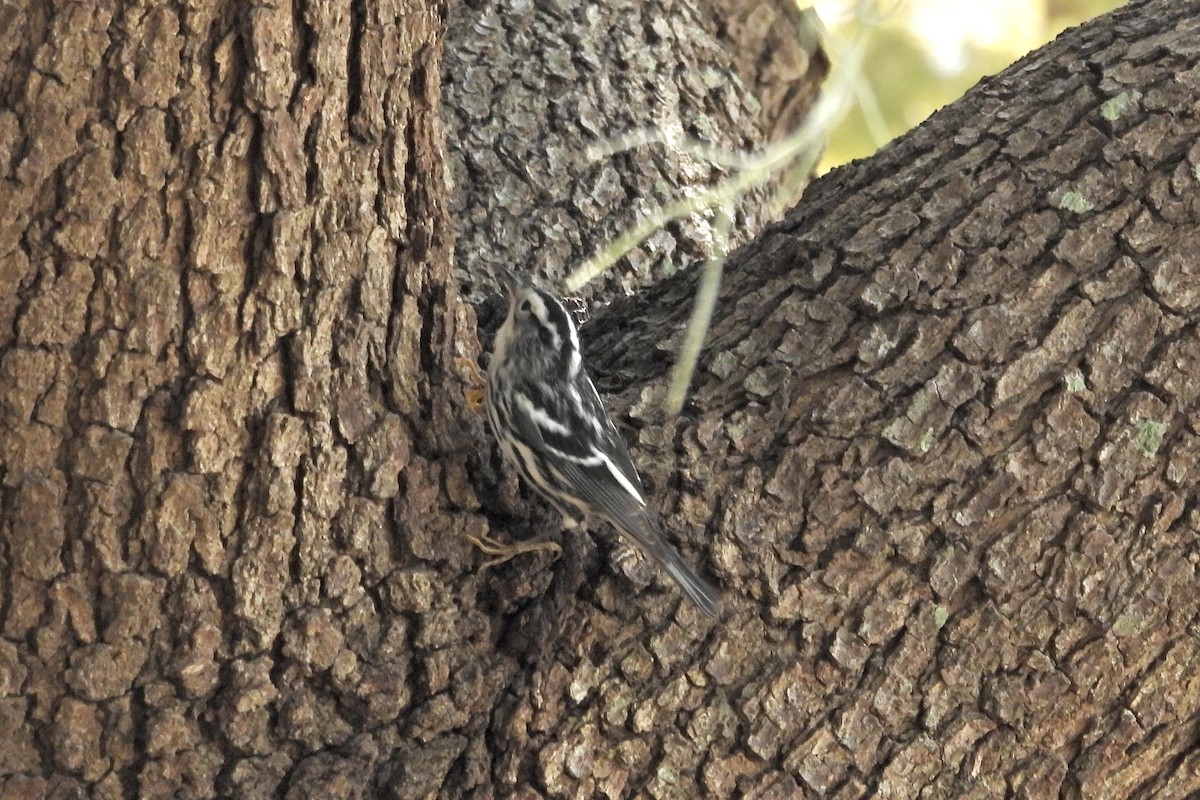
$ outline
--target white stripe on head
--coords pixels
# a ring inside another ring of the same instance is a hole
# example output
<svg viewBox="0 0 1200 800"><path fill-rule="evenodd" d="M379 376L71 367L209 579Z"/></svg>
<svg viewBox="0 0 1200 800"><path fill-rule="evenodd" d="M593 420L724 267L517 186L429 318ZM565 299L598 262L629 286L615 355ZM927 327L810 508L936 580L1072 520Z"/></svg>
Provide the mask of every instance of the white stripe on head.
<svg viewBox="0 0 1200 800"><path fill-rule="evenodd" d="M550 348L556 352L561 350L563 343L559 334L559 328L551 318L552 310L547 306L547 301L539 291L531 287L523 287L514 297L519 313L527 313L532 319L533 323L550 332L551 336ZM527 307L527 311L520 311Z"/></svg>

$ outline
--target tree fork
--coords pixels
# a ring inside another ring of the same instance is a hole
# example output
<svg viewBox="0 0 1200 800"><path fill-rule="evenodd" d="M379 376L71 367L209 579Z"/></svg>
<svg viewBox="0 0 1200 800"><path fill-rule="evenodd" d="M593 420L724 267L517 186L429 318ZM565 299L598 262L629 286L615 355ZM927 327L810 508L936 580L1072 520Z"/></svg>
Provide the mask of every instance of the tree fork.
<svg viewBox="0 0 1200 800"><path fill-rule="evenodd" d="M11 57L0 66L0 207L0 430L0 731L0 797L41 797L802 796L1184 797L1199 790L1195 516L1196 292L1189 265L1197 248L1198 3L1138 2L1064 35L876 155L818 180L795 211L732 258L691 403L680 421L664 425L654 402L665 381L661 342L686 317L693 277L672 277L601 312L583 331L595 373L624 414L642 470L682 548L721 582L728 610L723 627L705 627L649 571L599 558L592 538L566 534L561 562L514 562L484 573L464 533L517 535L557 524L492 472L482 422L465 407L463 359L477 356L474 314L456 295L438 108L443 8L351 3L350 9L314 1L292 5L36 6L5 29Z"/></svg>

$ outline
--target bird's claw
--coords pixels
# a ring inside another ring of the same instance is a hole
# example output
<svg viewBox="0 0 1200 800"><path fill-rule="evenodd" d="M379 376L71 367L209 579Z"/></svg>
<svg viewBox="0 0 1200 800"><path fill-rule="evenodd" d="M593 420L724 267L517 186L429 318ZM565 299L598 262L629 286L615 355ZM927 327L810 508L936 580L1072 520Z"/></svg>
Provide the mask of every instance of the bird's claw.
<svg viewBox="0 0 1200 800"><path fill-rule="evenodd" d="M480 572L506 562L519 555L544 551L553 552L556 556L560 556L562 552L561 546L555 542L550 541L530 542L523 542L511 544L505 544L487 535L477 536L466 533L466 538L478 549L485 554L492 557L481 566Z"/></svg>

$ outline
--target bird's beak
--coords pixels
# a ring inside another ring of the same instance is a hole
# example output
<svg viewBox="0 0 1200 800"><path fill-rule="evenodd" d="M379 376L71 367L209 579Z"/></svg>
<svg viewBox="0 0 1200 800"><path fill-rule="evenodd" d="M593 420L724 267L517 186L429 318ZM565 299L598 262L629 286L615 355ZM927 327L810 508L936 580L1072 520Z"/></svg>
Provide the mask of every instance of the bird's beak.
<svg viewBox="0 0 1200 800"><path fill-rule="evenodd" d="M502 266L496 266L497 276L502 284L507 290L510 295L514 294L521 284L521 281L509 270Z"/></svg>

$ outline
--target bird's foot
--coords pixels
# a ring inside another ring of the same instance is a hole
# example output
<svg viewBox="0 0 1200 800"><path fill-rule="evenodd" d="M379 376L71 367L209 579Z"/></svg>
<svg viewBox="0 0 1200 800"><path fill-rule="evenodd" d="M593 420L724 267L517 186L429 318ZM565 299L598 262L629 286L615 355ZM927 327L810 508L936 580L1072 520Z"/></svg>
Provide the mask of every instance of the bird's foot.
<svg viewBox="0 0 1200 800"><path fill-rule="evenodd" d="M557 557L563 553L560 545L553 541L522 542L511 544L505 544L487 535L477 536L467 534L466 538L479 550L491 558L482 565L480 569L482 571L506 562L519 555L544 551L553 553Z"/></svg>

